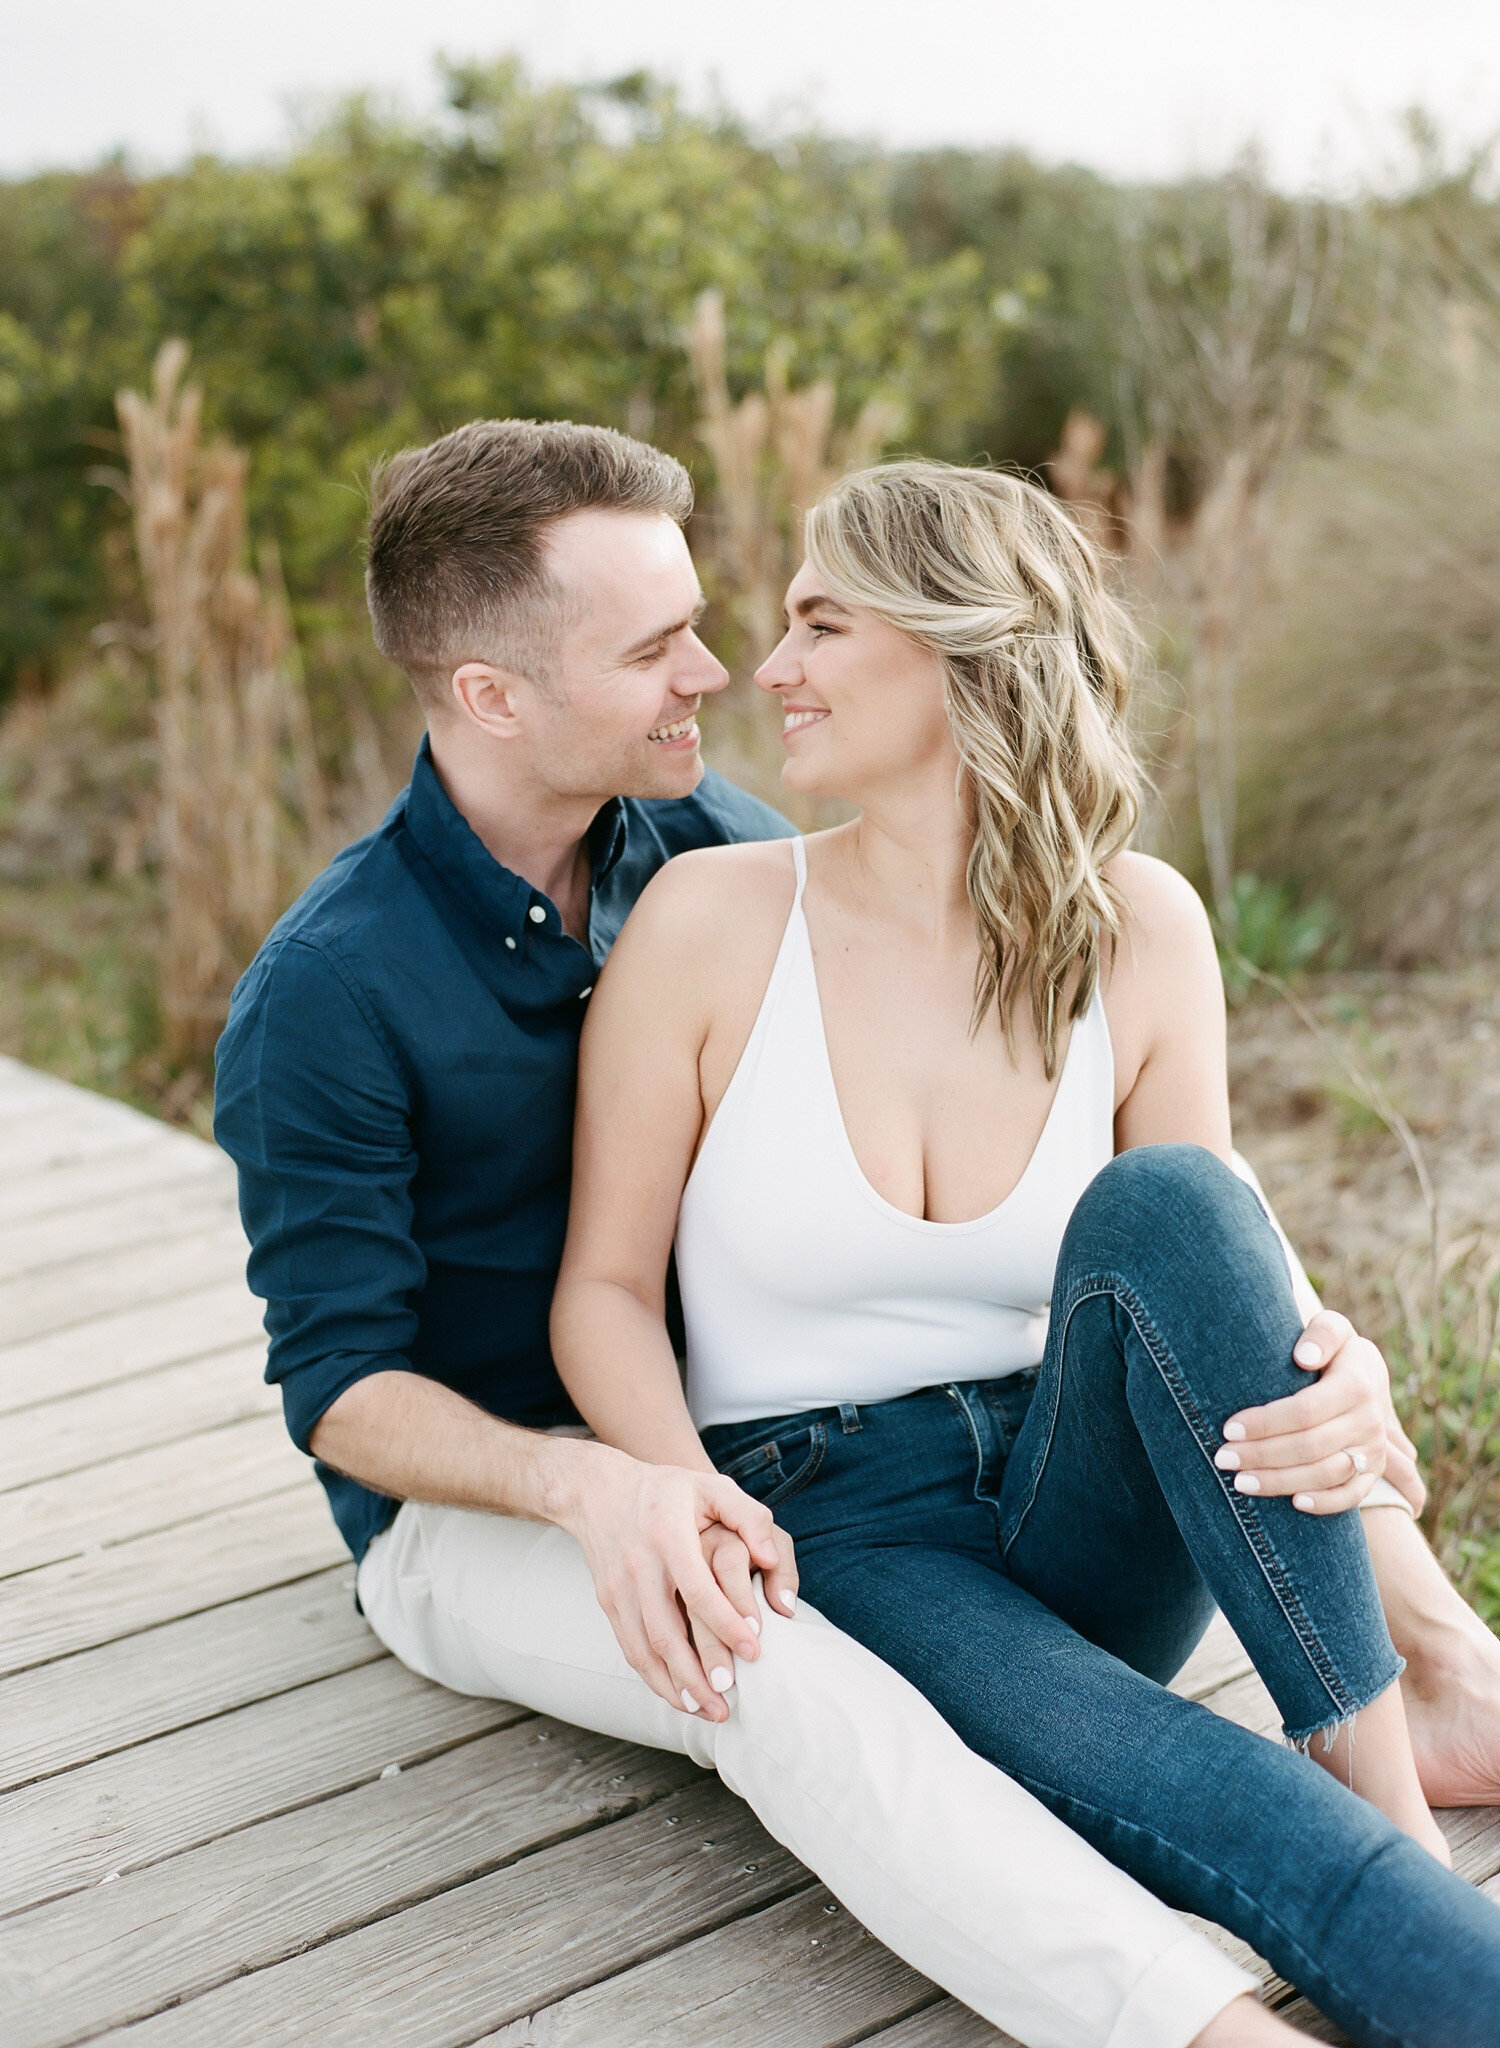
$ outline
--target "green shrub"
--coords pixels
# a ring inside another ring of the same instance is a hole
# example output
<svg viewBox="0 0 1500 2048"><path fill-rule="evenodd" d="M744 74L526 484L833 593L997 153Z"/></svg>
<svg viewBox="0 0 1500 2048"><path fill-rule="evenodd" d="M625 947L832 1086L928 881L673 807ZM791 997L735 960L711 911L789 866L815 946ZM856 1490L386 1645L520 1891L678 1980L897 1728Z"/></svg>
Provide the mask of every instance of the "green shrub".
<svg viewBox="0 0 1500 2048"><path fill-rule="evenodd" d="M1311 969L1336 965L1341 954L1341 922L1335 907L1322 896L1300 904L1291 883L1241 873L1234 882L1232 918L1213 920L1227 994L1234 1003L1242 1000L1257 980L1254 970L1286 980Z"/></svg>
<svg viewBox="0 0 1500 2048"><path fill-rule="evenodd" d="M1475 1231L1449 1245L1435 1261L1427 1250L1412 1254L1397 1267L1392 1286L1398 1312L1386 1346L1398 1408L1418 1450L1430 1495L1423 1523L1440 1559L1461 1590L1492 1625L1500 1623L1500 1244L1492 1232Z"/></svg>

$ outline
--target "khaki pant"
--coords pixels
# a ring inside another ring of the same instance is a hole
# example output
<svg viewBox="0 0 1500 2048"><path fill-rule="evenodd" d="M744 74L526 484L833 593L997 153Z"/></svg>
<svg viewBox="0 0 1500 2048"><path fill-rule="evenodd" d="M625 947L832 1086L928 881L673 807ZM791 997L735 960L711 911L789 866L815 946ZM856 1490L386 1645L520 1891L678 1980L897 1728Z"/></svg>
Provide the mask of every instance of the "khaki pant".
<svg viewBox="0 0 1500 2048"><path fill-rule="evenodd" d="M1212 2017L1256 1982L1068 1829L1027 1792L969 1751L914 1687L804 1604L791 1620L762 1605L761 1657L739 1665L727 1722L715 1724L672 1710L628 1666L598 1602L583 1554L565 1531L546 1525L408 1502L368 1550L357 1579L363 1609L383 1643L410 1668L463 1694L500 1697L609 1736L687 1755L717 1774L877 1937L914 1967L1030 2048L1184 2048Z"/></svg>

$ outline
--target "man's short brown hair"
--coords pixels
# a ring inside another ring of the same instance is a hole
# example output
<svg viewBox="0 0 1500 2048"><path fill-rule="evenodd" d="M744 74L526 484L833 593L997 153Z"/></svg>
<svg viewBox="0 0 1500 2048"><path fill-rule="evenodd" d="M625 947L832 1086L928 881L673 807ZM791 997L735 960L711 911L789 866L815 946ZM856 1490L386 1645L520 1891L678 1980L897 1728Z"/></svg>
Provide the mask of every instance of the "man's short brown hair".
<svg viewBox="0 0 1500 2048"><path fill-rule="evenodd" d="M561 422L475 421L424 447L402 451L379 464L372 476L366 587L376 646L405 670L424 705L446 702L449 678L465 660L485 661L546 683L564 617L562 593L548 574L542 542L548 526L576 511L599 509L657 512L685 525L693 504L692 481L675 458L610 429Z"/></svg>

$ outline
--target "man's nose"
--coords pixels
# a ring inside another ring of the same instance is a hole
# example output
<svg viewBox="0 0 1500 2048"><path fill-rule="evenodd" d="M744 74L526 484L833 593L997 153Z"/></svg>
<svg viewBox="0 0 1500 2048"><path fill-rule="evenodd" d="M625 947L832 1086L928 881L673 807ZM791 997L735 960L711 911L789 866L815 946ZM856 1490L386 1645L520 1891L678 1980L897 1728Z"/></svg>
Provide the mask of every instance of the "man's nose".
<svg viewBox="0 0 1500 2048"><path fill-rule="evenodd" d="M729 671L695 634L692 638L693 661L685 665L684 672L674 679L673 687L678 695L690 696L716 693L726 687L730 680Z"/></svg>

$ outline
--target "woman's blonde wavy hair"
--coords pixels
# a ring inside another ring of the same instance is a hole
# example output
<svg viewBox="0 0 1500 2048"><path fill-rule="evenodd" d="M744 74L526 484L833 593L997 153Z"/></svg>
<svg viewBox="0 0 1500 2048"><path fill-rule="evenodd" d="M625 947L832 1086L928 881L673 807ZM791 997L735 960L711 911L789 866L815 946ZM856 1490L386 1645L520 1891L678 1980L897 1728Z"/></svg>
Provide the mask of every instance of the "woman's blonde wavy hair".
<svg viewBox="0 0 1500 2048"><path fill-rule="evenodd" d="M847 476L811 509L805 525L806 556L834 598L881 618L936 654L944 666L948 715L961 762L960 791L975 829L965 877L980 941L972 1028L995 1006L1011 1050L1017 1002L1026 993L1049 1079L1057 1070L1062 1021L1083 1015L1097 987L1103 948L1120 937L1122 906L1104 866L1127 843L1139 816L1141 776L1124 723L1137 638L1124 610L1106 589L1095 551L1056 500L1017 476L910 459Z"/></svg>

